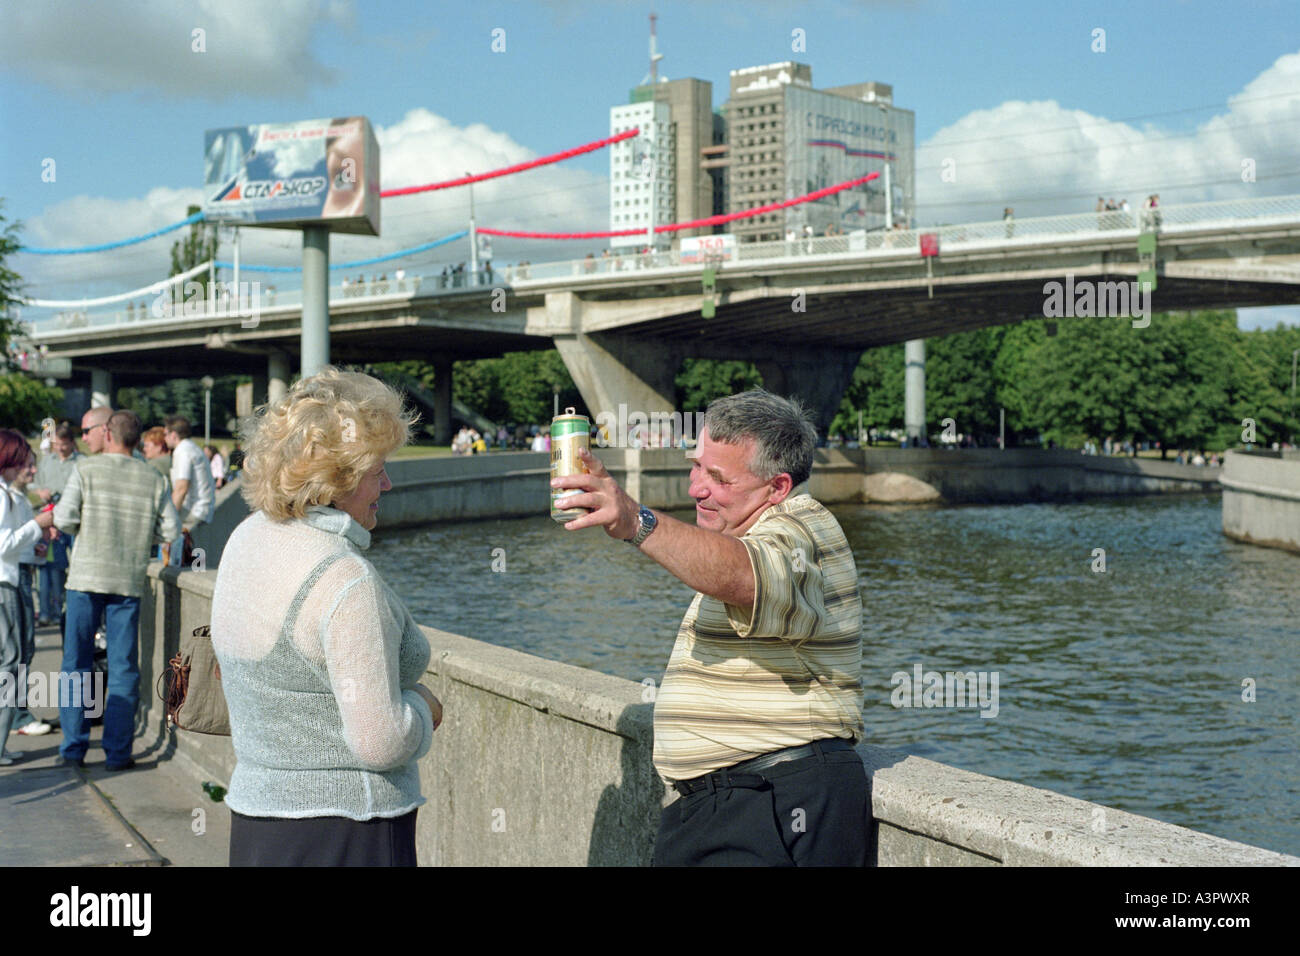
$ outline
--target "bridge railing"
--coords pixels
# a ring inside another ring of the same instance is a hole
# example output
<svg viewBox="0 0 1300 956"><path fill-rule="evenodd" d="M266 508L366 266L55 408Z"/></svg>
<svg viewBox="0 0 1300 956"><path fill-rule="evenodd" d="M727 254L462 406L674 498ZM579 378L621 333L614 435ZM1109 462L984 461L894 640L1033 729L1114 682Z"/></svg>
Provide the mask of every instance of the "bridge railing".
<svg viewBox="0 0 1300 956"><path fill-rule="evenodd" d="M1053 241L1132 236L1144 231L1157 231L1167 234L1275 220L1281 223L1300 223L1300 195L1240 199L1145 209L1077 213L1057 216L957 224L873 232L859 231L835 236L805 237L739 244L729 258L718 262L725 269L727 262L764 262L811 256L839 256L859 254L865 257L917 256L921 235L936 234L941 252L968 251L986 247L1030 245ZM624 253L606 257L542 263L528 267L527 274L516 276L513 284L522 285L526 282L577 278L627 271L684 267L697 268L707 264L673 249L650 254Z"/></svg>
<svg viewBox="0 0 1300 956"><path fill-rule="evenodd" d="M864 260L917 257L921 235L937 234L941 253L1003 247L1011 248L1063 241L1135 236L1146 230L1166 235L1271 223L1294 225L1300 222L1300 195L1225 200L1146 209L1078 213L1056 216L945 225L737 244L730 259L716 263L725 269L729 262L778 264L796 258L861 256ZM515 287L615 276L626 273L698 270L710 263L675 250L644 254L610 251L608 256L512 265L479 276L478 288ZM248 320L252 313L225 297L212 301L142 301L137 308L77 309L26 318L34 338L66 330L173 321L187 317L206 320L223 316ZM386 300L400 302L415 297L456 294L471 290L471 276L436 273L359 281L344 278L329 287L329 301L332 307L365 302L380 305ZM301 308L301 289L278 290L274 283L262 282L258 273L244 272L240 282L261 282L257 303L260 312L293 311Z"/></svg>

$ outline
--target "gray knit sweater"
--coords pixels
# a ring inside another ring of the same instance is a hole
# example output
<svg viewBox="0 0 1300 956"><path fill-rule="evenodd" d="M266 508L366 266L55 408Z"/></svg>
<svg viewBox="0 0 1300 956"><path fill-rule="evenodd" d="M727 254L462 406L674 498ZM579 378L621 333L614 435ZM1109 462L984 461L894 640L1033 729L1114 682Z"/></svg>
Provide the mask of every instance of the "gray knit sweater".
<svg viewBox="0 0 1300 956"><path fill-rule="evenodd" d="M416 761L429 750L433 731L432 714L414 688L427 668L431 650L414 619L361 553L370 544L370 535L345 512L316 505L305 519L278 523L257 511L238 526L223 551L213 596L211 635L221 669L237 762L225 803L246 816L301 818L338 815L356 820L399 816L423 804Z"/></svg>
<svg viewBox="0 0 1300 956"><path fill-rule="evenodd" d="M169 496L166 479L142 460L123 454L107 453L78 458L54 510L54 522L59 531L76 534L66 586L68 590L141 597L146 589L148 565L154 545L177 540L182 534L178 516Z"/></svg>

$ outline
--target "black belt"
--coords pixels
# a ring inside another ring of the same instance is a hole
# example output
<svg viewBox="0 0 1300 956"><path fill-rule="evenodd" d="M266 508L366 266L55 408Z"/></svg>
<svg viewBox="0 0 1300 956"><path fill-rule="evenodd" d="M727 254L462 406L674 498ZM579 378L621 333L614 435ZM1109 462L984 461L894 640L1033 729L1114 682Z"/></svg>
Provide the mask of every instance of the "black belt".
<svg viewBox="0 0 1300 956"><path fill-rule="evenodd" d="M821 753L856 749L852 741L841 738L825 738L803 745L786 748L759 756L690 780L678 781L672 785L682 797L704 790L739 786L743 788L754 789L761 787L766 781L758 772L785 762L813 757Z"/></svg>

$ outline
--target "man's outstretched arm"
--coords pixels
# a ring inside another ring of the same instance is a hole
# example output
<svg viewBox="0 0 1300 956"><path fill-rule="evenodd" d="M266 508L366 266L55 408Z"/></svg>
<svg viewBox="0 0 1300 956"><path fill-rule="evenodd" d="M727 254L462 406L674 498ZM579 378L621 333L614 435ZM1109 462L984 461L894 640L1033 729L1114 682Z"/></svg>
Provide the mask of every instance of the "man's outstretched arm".
<svg viewBox="0 0 1300 956"><path fill-rule="evenodd" d="M755 595L753 570L747 549L739 539L674 519L656 510L659 525L640 546L642 551L690 587L729 605L752 609ZM565 506L591 509L590 513L565 523L566 532L601 525L610 537L625 541L633 537L638 529L638 506L609 474L601 461L588 451L582 452L589 474L554 479L551 487L574 490L580 493L565 499Z"/></svg>

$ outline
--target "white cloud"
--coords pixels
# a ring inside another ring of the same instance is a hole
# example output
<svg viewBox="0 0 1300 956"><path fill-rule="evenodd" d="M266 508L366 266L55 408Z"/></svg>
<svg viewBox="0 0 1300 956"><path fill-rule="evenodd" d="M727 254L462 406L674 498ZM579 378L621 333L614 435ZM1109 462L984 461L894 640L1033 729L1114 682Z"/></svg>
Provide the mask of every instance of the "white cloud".
<svg viewBox="0 0 1300 956"><path fill-rule="evenodd" d="M969 114L934 135L917 149L917 199L921 223L977 221L1000 218L1003 206L1014 206L1018 218L1092 209L1097 196L1127 200L1136 207L1154 191L1164 204L1300 192L1300 159L1294 146L1300 139L1300 53L1284 55L1228 101L1227 110L1203 122L1187 134L1149 123L1140 127L1064 107L1054 101L1011 101ZM954 161L956 182L942 181L945 159ZM1242 182L1243 164L1252 159L1256 182Z"/></svg>
<svg viewBox="0 0 1300 956"><path fill-rule="evenodd" d="M75 0L43 0L38 3L6 4L4 28L0 33L0 64L29 79L63 89L96 90L111 93L146 89L179 97L196 95L218 99L246 94L300 94L313 87L335 82L335 74L310 51L313 32L322 24L345 25L351 21L351 4L345 0L277 0L273 4L251 0L199 0L185 4L169 0L134 0L128 3L88 3Z"/></svg>

